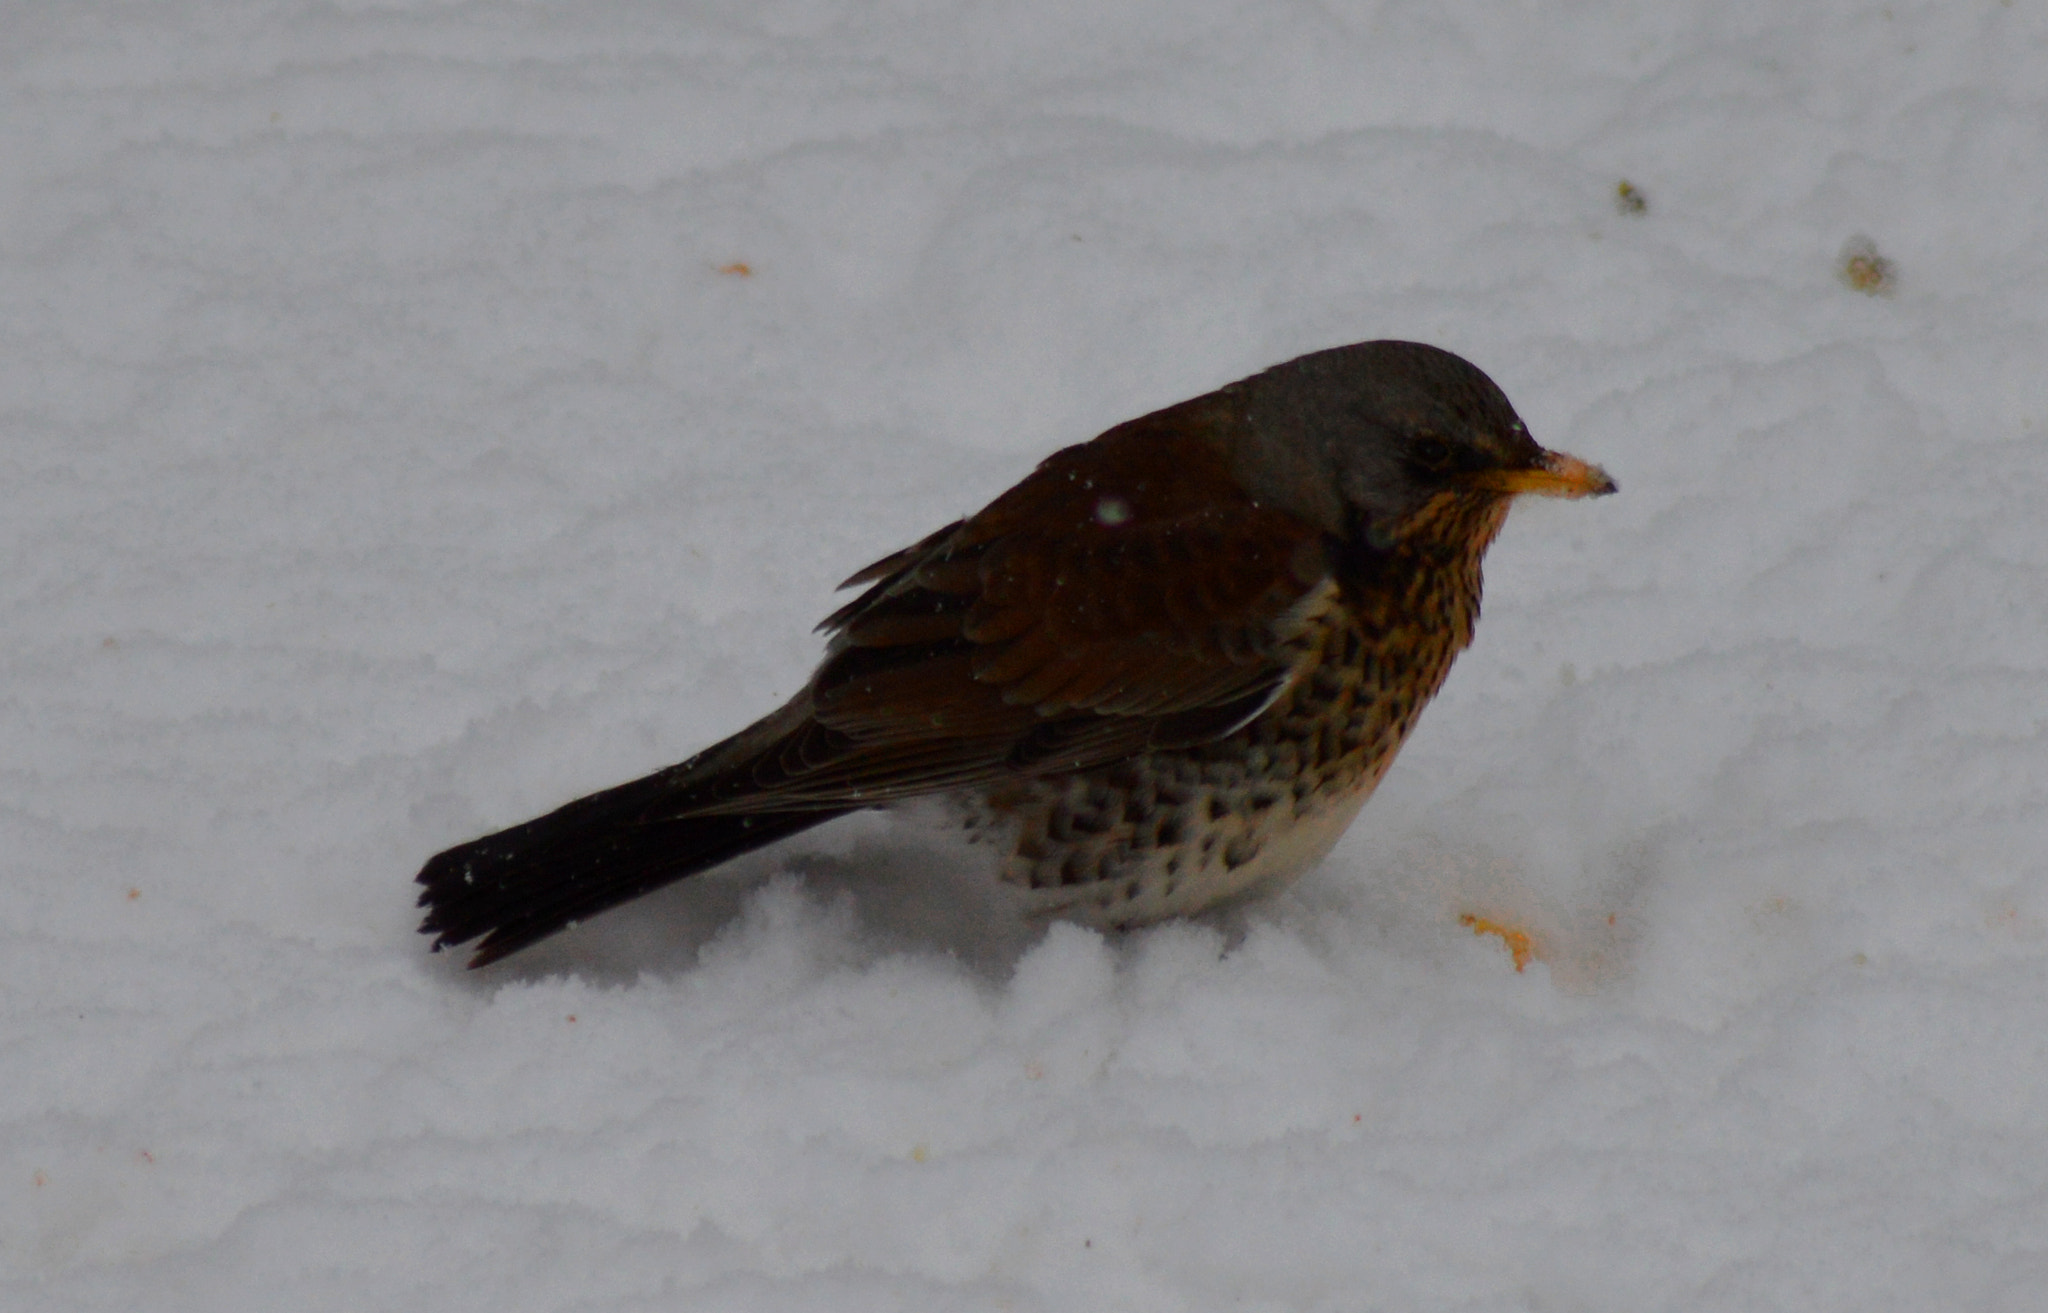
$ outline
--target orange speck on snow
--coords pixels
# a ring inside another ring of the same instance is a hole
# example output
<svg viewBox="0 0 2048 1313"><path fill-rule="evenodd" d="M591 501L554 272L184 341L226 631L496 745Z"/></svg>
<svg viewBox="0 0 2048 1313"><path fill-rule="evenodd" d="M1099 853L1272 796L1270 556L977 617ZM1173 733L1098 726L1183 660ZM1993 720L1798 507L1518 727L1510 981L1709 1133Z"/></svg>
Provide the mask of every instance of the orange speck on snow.
<svg viewBox="0 0 2048 1313"><path fill-rule="evenodd" d="M1533 938L1528 932L1472 913L1467 913L1460 916L1460 924L1471 928L1475 935L1495 935L1501 939L1510 952L1516 972L1522 972L1537 955Z"/></svg>

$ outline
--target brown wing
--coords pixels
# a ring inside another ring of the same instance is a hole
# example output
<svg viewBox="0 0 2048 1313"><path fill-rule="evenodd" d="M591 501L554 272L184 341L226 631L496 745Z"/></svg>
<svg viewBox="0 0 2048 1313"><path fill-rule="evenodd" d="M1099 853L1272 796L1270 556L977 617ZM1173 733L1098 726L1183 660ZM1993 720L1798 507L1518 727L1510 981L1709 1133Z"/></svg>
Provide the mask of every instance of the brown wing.
<svg viewBox="0 0 2048 1313"><path fill-rule="evenodd" d="M871 587L820 626L834 637L828 658L775 734L740 762L728 758L704 810L750 811L883 802L984 781L1020 769L1067 770L1113 761L1158 745L1195 743L1230 732L1271 702L1293 677L1297 657L1287 642L1327 583L1330 567L1320 533L1292 516L1256 504L1228 474L1218 427L1233 421L1226 400L1211 396L1120 426L1090 443L1060 451L982 512L872 566L847 581Z"/></svg>

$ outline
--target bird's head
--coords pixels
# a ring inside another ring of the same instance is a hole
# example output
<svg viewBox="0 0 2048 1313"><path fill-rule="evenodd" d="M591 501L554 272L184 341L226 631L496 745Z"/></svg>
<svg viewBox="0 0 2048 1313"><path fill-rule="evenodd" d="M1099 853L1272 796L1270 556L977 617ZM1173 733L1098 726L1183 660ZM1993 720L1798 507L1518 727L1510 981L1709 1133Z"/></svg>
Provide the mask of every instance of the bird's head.
<svg viewBox="0 0 2048 1313"><path fill-rule="evenodd" d="M1276 366L1240 384L1247 423L1237 458L1238 475L1261 501L1283 507L1335 533L1362 531L1382 548L1435 524L1469 523L1473 514L1497 523L1507 500L1521 493L1575 498L1613 493L1617 485L1603 470L1577 458L1545 450L1532 439L1503 392L1481 370L1454 354L1415 342L1377 341L1325 350Z"/></svg>

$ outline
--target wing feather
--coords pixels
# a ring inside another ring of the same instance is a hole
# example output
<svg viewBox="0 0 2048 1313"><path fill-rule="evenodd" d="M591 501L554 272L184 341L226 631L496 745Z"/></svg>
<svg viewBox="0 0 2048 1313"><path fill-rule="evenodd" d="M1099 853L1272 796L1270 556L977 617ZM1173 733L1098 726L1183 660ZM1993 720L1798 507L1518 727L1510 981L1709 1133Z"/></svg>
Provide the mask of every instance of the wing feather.
<svg viewBox="0 0 2048 1313"><path fill-rule="evenodd" d="M780 737L734 773L690 792L689 812L799 809L877 803L992 781L1018 769L1071 770L1121 759L1162 743L1181 746L1234 731L1277 697L1295 676L1299 648L1287 641L1330 578L1320 530L1252 499L1231 476L1216 426L1234 422L1225 402L1213 397L1120 426L1092 442L1057 453L988 508L856 573L847 583L866 590L825 621L833 646L808 688L782 715Z"/></svg>

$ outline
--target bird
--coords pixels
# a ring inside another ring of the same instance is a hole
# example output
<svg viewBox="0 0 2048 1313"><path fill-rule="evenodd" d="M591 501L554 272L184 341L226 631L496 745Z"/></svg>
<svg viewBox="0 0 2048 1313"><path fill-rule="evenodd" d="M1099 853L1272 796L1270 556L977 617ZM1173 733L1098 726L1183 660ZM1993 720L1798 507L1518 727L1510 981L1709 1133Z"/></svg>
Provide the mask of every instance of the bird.
<svg viewBox="0 0 2048 1313"><path fill-rule="evenodd" d="M809 682L778 710L683 762L434 855L416 877L434 951L479 940L468 965L483 967L598 913L848 813L936 798L973 840L993 845L997 878L1013 887L1026 913L1120 931L1233 903L1284 883L1322 859L1355 818L1475 631L1485 555L1516 496L1600 497L1618 486L1599 466L1539 446L1493 379L1458 355L1426 344L1382 339L1315 351L1057 451L985 507L856 572L840 586L861 591L819 624L827 649Z"/></svg>

